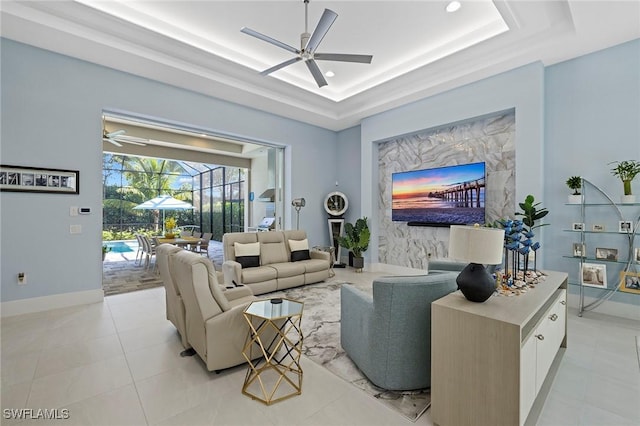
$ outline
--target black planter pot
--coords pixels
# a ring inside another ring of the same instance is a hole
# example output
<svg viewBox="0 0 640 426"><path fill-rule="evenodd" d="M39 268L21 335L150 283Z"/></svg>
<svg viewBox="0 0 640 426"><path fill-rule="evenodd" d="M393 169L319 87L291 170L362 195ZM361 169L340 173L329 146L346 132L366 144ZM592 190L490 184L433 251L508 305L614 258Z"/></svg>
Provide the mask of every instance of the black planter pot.
<svg viewBox="0 0 640 426"><path fill-rule="evenodd" d="M359 257L353 256L353 266L356 270L356 272L361 272L363 268L364 264L364 259L363 257Z"/></svg>

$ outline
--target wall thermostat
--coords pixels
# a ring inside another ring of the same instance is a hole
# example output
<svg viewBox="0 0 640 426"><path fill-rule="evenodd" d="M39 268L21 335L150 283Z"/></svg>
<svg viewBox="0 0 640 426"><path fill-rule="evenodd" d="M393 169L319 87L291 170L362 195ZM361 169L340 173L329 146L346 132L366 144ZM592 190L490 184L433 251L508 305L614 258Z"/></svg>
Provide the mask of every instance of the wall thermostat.
<svg viewBox="0 0 640 426"><path fill-rule="evenodd" d="M91 214L91 208L89 207L80 207L79 210L79 214L84 214L86 215Z"/></svg>

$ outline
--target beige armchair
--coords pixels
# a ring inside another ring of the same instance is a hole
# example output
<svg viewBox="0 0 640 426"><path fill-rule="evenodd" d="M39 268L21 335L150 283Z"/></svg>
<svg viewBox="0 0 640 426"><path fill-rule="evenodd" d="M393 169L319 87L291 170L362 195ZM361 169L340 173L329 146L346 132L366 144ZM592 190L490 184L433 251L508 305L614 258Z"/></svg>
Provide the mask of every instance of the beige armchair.
<svg viewBox="0 0 640 426"><path fill-rule="evenodd" d="M172 276L169 263L170 256L183 250L176 246L169 244L160 244L156 250L156 262L158 266L161 278L164 284L166 301L166 318L174 324L180 334L182 344L187 350L192 346L188 344L186 330L185 309L183 300L178 287Z"/></svg>
<svg viewBox="0 0 640 426"><path fill-rule="evenodd" d="M248 324L243 315L243 311L250 302L257 299L247 286L226 289L219 284L211 260L186 250L182 250L170 256L169 263L173 277L180 291L185 307L187 341L205 363L209 371L217 371L247 362L241 353L249 331Z"/></svg>

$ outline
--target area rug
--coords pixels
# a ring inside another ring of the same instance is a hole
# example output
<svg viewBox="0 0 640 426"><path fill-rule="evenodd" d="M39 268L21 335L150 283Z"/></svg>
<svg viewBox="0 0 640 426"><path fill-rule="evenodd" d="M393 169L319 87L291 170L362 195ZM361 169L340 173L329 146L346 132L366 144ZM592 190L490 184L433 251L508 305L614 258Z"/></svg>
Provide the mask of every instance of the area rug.
<svg viewBox="0 0 640 426"><path fill-rule="evenodd" d="M302 329L304 337L303 350L305 355L313 361L394 409L410 420L415 421L430 407L430 394L428 389L415 391L389 391L377 387L370 382L349 358L340 345L340 286L345 285L352 285L370 294L372 290L371 285L358 285L334 280L287 290L268 295L274 297L283 297L304 302Z"/></svg>

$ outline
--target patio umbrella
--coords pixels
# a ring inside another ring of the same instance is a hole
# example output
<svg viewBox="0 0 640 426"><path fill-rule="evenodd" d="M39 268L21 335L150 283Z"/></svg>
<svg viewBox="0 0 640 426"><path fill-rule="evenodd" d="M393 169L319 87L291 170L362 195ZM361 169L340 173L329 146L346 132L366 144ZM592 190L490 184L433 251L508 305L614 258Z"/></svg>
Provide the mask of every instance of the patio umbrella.
<svg viewBox="0 0 640 426"><path fill-rule="evenodd" d="M146 201L140 204L132 209L153 210L162 210L162 220L163 234L165 229L165 210L183 210L194 209L195 207L188 203L174 198L168 195L162 195Z"/></svg>

